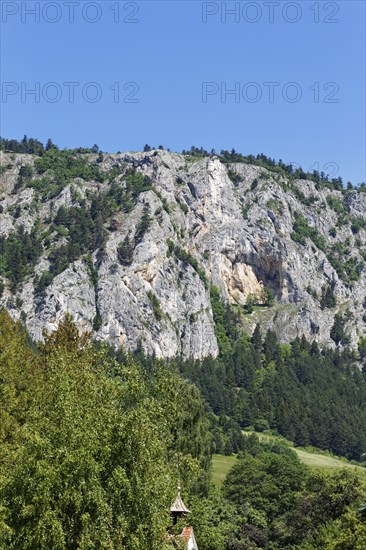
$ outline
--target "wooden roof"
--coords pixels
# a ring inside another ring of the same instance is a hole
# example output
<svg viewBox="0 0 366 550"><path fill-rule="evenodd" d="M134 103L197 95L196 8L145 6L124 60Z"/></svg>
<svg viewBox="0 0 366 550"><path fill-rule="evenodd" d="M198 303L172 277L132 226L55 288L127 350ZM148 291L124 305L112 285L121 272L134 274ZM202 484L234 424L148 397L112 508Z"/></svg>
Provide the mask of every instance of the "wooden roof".
<svg viewBox="0 0 366 550"><path fill-rule="evenodd" d="M185 505L181 497L181 491L180 482L178 485L178 493L177 497L171 507L170 510L171 513L179 513L183 514L186 513L190 513L190 511Z"/></svg>
<svg viewBox="0 0 366 550"><path fill-rule="evenodd" d="M178 493L178 495L171 507L170 510L173 513L190 513L190 511L185 505L180 495Z"/></svg>

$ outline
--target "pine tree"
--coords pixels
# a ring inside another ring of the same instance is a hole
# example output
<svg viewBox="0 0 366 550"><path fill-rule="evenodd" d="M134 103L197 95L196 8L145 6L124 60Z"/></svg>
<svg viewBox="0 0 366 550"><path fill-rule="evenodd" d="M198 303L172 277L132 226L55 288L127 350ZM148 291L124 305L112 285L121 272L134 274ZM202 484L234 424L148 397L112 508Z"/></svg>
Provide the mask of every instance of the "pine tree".
<svg viewBox="0 0 366 550"><path fill-rule="evenodd" d="M263 345L261 333L260 326L259 324L256 324L251 340L254 348L257 351L261 352L262 350L262 345Z"/></svg>
<svg viewBox="0 0 366 550"><path fill-rule="evenodd" d="M121 264L126 266L131 265L133 261L134 247L134 246L130 239L129 235L126 235L126 236L123 242L119 245L117 250L118 258Z"/></svg>

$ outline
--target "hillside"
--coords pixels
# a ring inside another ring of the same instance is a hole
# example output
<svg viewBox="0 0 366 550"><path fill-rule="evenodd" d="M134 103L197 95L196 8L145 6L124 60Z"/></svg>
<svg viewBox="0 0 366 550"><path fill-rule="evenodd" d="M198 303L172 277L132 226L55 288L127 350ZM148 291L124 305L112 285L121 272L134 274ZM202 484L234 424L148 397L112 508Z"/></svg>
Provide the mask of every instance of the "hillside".
<svg viewBox="0 0 366 550"><path fill-rule="evenodd" d="M162 362L145 356L146 365L139 365L131 355L121 361L79 332L69 317L38 347L28 338L23 325L14 322L4 309L0 313L0 350L1 380L0 403L0 548L14 550L33 548L62 550L89 547L134 550L167 550L178 547L168 534L181 532L181 521L173 529L170 507L176 496L176 483L179 478L184 488L182 495L191 512L183 521L193 526L200 550L279 549L332 549L335 541L343 541L346 550L364 550L366 541L365 506L366 492L361 468L312 469L302 463L294 451L281 440L261 441L255 434L241 435L242 445L237 458L225 457L225 480L219 488L210 483L212 444L216 434L212 432L212 421L197 389ZM217 461L214 456L213 471L217 471Z"/></svg>
<svg viewBox="0 0 366 550"><path fill-rule="evenodd" d="M196 358L218 355L218 346L212 311L210 287L215 286L223 299L236 307L248 332L252 332L258 321L264 329L273 328L282 342L289 342L299 335L330 346L349 344L356 349L360 338L366 335L366 194L363 189L343 189L337 180L331 182L314 172L312 181L300 171L293 173L286 166L248 160L240 155L201 156L156 150L139 153L108 154L59 150L53 146L48 149L29 154L1 151L0 238L1 256L1 305L6 307L14 319L23 319L33 339L42 339L43 330L54 330L67 311L84 330L93 330L96 339L134 350L140 342L147 352L162 357L182 356Z"/></svg>
<svg viewBox="0 0 366 550"><path fill-rule="evenodd" d="M345 549L362 550L366 544L364 466L366 455L366 302L365 271L366 201L365 186L343 188L341 180L330 180L323 174L308 174L261 155L255 158L222 151L219 156L194 149L183 155L160 150L110 155L93 150L59 150L50 143L45 148L33 140L12 143L1 141L0 233L0 352L2 369L0 399L0 506L4 512L0 522L0 546L16 550L24 547L67 548L96 546L145 550L172 547L167 532L170 505L176 494L176 479L180 479L200 550L232 550L242 548L333 548L333 541L343 540ZM317 453L306 450L309 445L323 450ZM360 464L348 468L347 458ZM295 442L291 449L282 438Z"/></svg>
<svg viewBox="0 0 366 550"><path fill-rule="evenodd" d="M350 468L359 475L361 480L366 484L366 468L355 465L343 458L337 457L319 450L314 449L310 450L306 448L298 447L294 447L293 443L286 441L284 438L265 433L245 432L244 435L249 435L249 433L255 433L261 442L273 442L279 445L286 445L296 452L301 462L312 469L329 470L346 468ZM214 455L212 462L212 480L215 485L221 486L228 473L232 467L237 461L237 455L226 456L222 455Z"/></svg>

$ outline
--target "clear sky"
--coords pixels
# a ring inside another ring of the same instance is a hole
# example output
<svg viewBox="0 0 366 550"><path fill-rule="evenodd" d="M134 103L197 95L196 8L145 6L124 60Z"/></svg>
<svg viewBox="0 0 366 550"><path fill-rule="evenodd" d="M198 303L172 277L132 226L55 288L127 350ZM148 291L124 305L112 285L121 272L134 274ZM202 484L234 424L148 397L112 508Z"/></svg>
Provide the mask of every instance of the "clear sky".
<svg viewBox="0 0 366 550"><path fill-rule="evenodd" d="M103 151L141 150L145 143L177 150L187 149L194 145L217 150L234 148L245 154L265 153L269 157L299 164L305 169L318 169L357 183L365 180L365 1L316 2L312 1L286 2L115 1L64 1L18 2L1 0L1 58L2 64L1 133L3 137L20 139L26 134L44 141L49 137L61 147L91 146L96 142Z"/></svg>

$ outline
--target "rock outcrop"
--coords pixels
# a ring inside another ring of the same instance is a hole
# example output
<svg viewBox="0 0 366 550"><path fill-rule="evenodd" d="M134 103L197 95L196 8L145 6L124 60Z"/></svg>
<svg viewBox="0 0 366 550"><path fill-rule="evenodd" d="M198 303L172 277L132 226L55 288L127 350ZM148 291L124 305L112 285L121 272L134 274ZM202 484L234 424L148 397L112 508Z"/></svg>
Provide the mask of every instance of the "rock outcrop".
<svg viewBox="0 0 366 550"><path fill-rule="evenodd" d="M243 312L243 324L250 333L257 322L275 330L285 343L300 335L330 345L336 345L330 336L336 312L343 314L352 347L356 347L359 337L366 334L366 275L362 262L366 255L366 229L362 226L356 230L352 225L353 218L366 219L366 194L355 190L343 193L306 180L290 180L258 166L237 163L228 167L213 155L200 160L160 150L146 153L104 154L98 166L105 173L115 170L114 183L123 190L126 174L133 170L147 176L153 185L138 194L131 208L116 208L111 218L102 221L104 236L103 245L96 245L87 263L84 253L54 276L41 293L36 290L41 276L50 269L49 252L67 242L67 234L55 236L54 217L61 206L90 208L91 194L107 196L112 181L97 182L76 178L52 198L40 198L37 186L22 186L14 192L20 167L35 164L32 155L1 153L1 164L6 168L1 178L0 198L1 210L0 235L4 240L21 226L29 233L37 222L40 231L44 233L43 250L35 265L16 287L12 287L4 270L0 274L4 287L0 303L17 319L23 318L34 339L41 339L43 330L52 331L67 311L86 330L94 330L96 339L133 349L141 343L148 352L165 358L179 355L200 358L218 353L210 296L210 284L219 288L223 298ZM343 276L333 260L343 246L339 263L353 257L358 270L357 276ZM321 296L329 286L337 299L335 307L321 307ZM132 243L132 257L124 262L118 250L127 237ZM296 238L296 223L298 219L305 220L308 233ZM251 315L245 314L244 307L250 294L257 305ZM265 289L272 291L276 302L270 307L265 307ZM339 205L346 205L347 219L340 220ZM89 155L88 162L95 165L98 155ZM142 232L141 221L147 212L148 221Z"/></svg>

